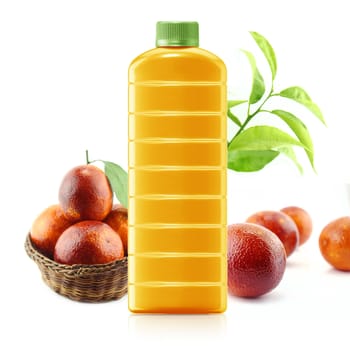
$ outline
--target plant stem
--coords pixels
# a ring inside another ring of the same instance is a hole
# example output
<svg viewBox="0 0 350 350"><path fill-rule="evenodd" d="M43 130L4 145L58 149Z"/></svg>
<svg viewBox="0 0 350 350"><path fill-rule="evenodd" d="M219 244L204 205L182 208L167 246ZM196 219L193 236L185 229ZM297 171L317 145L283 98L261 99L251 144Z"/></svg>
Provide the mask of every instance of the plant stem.
<svg viewBox="0 0 350 350"><path fill-rule="evenodd" d="M228 142L228 147L229 147L233 140L242 132L253 117L258 114L261 110L261 109L271 96L273 96L273 90L272 87L270 92L257 109L254 113L250 114L250 103L248 106L248 114L246 119L241 126L237 132L233 137L229 143Z"/></svg>
<svg viewBox="0 0 350 350"><path fill-rule="evenodd" d="M86 159L86 163L87 165L91 163L89 159L88 150L85 151Z"/></svg>
<svg viewBox="0 0 350 350"><path fill-rule="evenodd" d="M105 164L105 161L100 159L90 160L88 154L88 150L86 150L86 163L89 164L95 163L97 162L101 162Z"/></svg>

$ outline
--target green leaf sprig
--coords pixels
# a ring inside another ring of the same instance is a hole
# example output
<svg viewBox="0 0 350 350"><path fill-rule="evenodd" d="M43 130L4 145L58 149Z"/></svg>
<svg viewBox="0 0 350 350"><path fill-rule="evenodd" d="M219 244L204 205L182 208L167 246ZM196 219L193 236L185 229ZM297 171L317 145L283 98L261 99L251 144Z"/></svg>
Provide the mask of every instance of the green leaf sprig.
<svg viewBox="0 0 350 350"><path fill-rule="evenodd" d="M271 88L267 95L265 82L257 66L255 57L251 52L244 50L241 51L246 55L251 67L252 75L252 84L249 97L245 100L229 100L227 107L227 116L234 123L238 129L232 138L228 143L228 168L232 170L243 172L251 172L261 170L268 164L281 154L283 154L292 160L301 173L304 170L298 161L293 147L300 147L304 150L313 169L315 170L314 161L314 149L311 135L302 120L289 111L278 109L268 110L263 108L268 100L276 96L287 98L304 106L324 124L326 123L320 109L304 89L298 86L293 86L276 93L274 90L274 82L277 71L277 62L275 53L271 45L266 38L256 32L250 32L251 36L262 52L269 66L271 74ZM293 136L275 127L264 125L260 125L251 127L247 127L250 121L260 113L268 113L281 119L289 128L293 134ZM241 121L233 111L235 107L244 103L247 104L247 113L244 121ZM252 113L251 106L257 106Z"/></svg>
<svg viewBox="0 0 350 350"><path fill-rule="evenodd" d="M110 183L113 192L116 197L122 205L126 208L128 208L128 175L126 171L119 165L109 161L100 160L96 160L90 161L89 159L88 152L86 149L86 161L88 165L95 162L102 162L104 165L104 171Z"/></svg>

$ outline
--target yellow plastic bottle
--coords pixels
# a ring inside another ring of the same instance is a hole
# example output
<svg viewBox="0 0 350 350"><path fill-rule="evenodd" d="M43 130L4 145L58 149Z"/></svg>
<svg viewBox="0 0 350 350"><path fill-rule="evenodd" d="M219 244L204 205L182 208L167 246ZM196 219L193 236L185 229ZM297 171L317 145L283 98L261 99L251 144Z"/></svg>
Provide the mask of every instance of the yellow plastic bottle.
<svg viewBox="0 0 350 350"><path fill-rule="evenodd" d="M129 236L128 249L129 279L128 290L130 311L149 313L212 313L225 311L227 298L226 221L226 70L224 63L215 55L198 47L198 22L157 22L156 48L142 54L131 63L129 70Z"/></svg>

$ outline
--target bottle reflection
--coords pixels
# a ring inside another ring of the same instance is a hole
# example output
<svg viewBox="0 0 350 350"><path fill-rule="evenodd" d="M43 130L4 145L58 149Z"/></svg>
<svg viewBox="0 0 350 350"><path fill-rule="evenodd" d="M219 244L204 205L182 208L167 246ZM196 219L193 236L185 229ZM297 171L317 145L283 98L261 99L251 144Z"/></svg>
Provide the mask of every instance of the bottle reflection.
<svg viewBox="0 0 350 350"><path fill-rule="evenodd" d="M159 338L160 336L169 340L167 341L177 341L179 336L183 339L194 339L198 338L205 339L214 339L221 338L226 335L226 314L192 315L144 315L130 314L128 321L128 326L129 334L132 338L141 340L142 339Z"/></svg>

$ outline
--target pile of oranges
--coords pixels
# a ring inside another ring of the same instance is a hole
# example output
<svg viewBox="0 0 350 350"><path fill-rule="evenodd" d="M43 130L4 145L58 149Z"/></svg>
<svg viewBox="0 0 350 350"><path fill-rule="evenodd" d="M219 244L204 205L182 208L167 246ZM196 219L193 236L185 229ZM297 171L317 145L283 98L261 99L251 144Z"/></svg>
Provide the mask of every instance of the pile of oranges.
<svg viewBox="0 0 350 350"><path fill-rule="evenodd" d="M281 281L286 268L286 260L296 249L300 245L305 243L310 237L312 230L312 221L310 216L304 209L294 206L290 206L277 211L260 211L248 217L245 223L232 225L228 226L228 287L231 294L243 297L257 297L267 293L274 289Z"/></svg>
<svg viewBox="0 0 350 350"><path fill-rule="evenodd" d="M75 264L102 264L121 259L127 255L128 223L128 214L127 209L118 204L113 204L113 193L108 180L103 171L94 165L89 164L75 167L65 175L59 189L59 204L52 205L47 208L36 218L31 227L30 236L33 245L45 256L59 263L70 265Z"/></svg>
<svg viewBox="0 0 350 350"><path fill-rule="evenodd" d="M283 277L286 267L286 260L297 248L308 240L312 232L312 221L309 213L300 207L290 206L277 211L260 211L248 217L245 223L230 225L228 229L228 287L231 294L242 297L258 297L271 291L279 284ZM328 263L337 269L350 272L350 217L342 217L326 225L319 236L319 248L322 255Z"/></svg>

